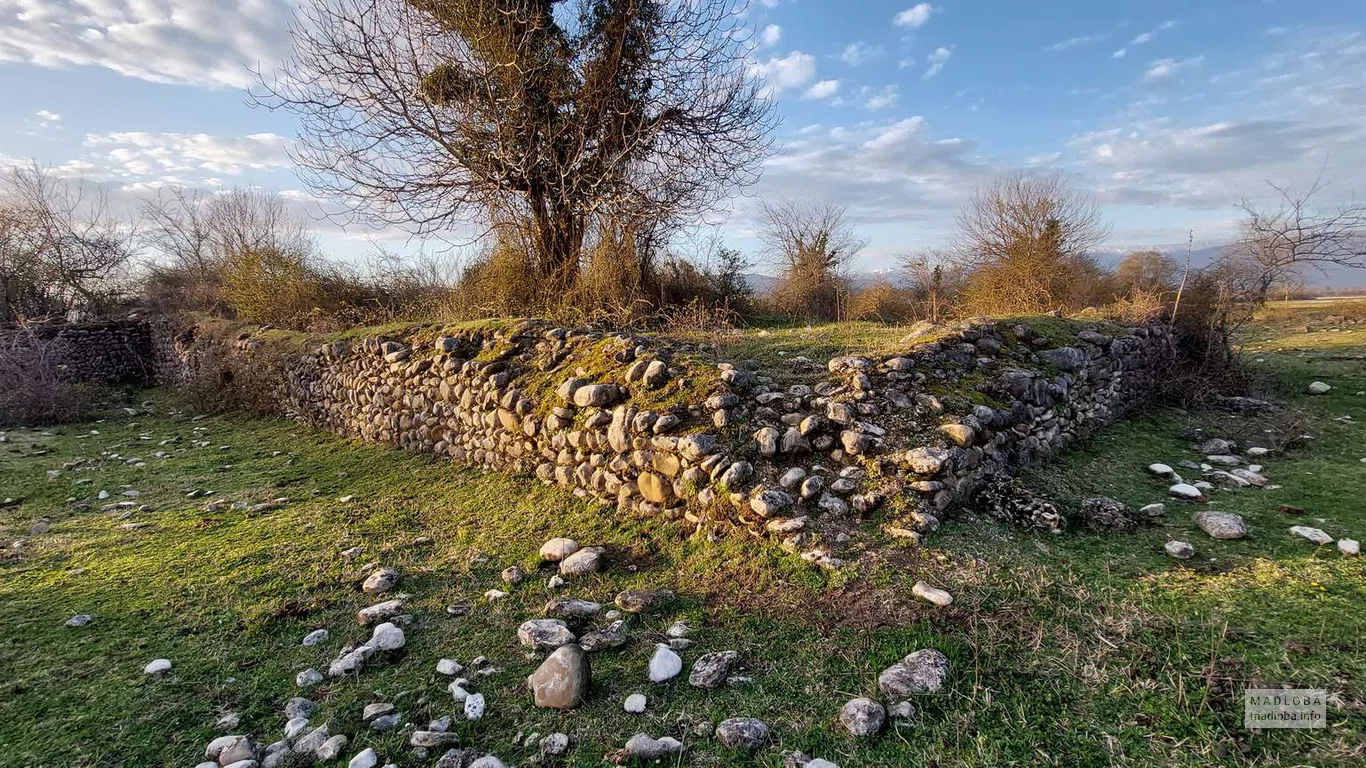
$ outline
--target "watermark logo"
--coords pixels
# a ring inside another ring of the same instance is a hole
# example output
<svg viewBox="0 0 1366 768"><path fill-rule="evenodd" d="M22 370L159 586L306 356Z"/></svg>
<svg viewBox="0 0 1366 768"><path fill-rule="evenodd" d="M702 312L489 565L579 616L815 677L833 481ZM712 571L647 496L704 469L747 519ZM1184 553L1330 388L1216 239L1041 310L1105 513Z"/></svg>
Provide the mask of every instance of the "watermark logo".
<svg viewBox="0 0 1366 768"><path fill-rule="evenodd" d="M1326 728L1326 692L1321 689L1266 689L1250 688L1245 690L1244 701L1244 727L1251 729Z"/></svg>

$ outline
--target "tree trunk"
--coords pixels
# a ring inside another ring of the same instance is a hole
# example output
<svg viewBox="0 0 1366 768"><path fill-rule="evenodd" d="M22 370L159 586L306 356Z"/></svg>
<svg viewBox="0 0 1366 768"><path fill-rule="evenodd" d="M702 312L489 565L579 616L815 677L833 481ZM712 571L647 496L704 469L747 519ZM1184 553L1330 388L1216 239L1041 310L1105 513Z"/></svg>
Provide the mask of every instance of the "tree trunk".
<svg viewBox="0 0 1366 768"><path fill-rule="evenodd" d="M540 251L535 258L541 272L540 277L551 279L557 288L568 289L577 278L584 235L583 217L565 206L557 206L545 200L532 204L536 248Z"/></svg>

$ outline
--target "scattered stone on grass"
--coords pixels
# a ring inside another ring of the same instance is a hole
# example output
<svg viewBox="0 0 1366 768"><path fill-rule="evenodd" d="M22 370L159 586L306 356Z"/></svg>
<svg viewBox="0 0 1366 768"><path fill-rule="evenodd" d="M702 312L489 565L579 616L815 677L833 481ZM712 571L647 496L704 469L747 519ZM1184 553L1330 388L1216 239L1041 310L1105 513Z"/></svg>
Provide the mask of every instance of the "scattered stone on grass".
<svg viewBox="0 0 1366 768"><path fill-rule="evenodd" d="M590 574L599 571L605 554L605 549L599 547L588 547L579 549L560 561L559 571L562 576L571 578Z"/></svg>
<svg viewBox="0 0 1366 768"><path fill-rule="evenodd" d="M65 627L76 628L85 627L93 622L93 616L86 614L78 614L73 616L65 622Z"/></svg>
<svg viewBox="0 0 1366 768"><path fill-rule="evenodd" d="M380 651L391 651L403 648L407 642L403 630L392 623L386 622L376 626L368 643L373 649Z"/></svg>
<svg viewBox="0 0 1366 768"><path fill-rule="evenodd" d="M1205 499L1203 492L1196 486L1186 483L1178 483L1169 487L1169 493L1174 497L1197 501Z"/></svg>
<svg viewBox="0 0 1366 768"><path fill-rule="evenodd" d="M1322 395L1326 394L1332 390L1332 387L1326 383L1321 381L1313 381L1308 386L1308 393L1312 395Z"/></svg>
<svg viewBox="0 0 1366 768"><path fill-rule="evenodd" d="M645 695L637 693L627 696L623 703L623 710L628 713L637 714L645 712L647 704L647 699Z"/></svg>
<svg viewBox="0 0 1366 768"><path fill-rule="evenodd" d="M899 699L914 694L935 693L941 689L947 680L950 670L949 659L936 649L922 649L909 654L899 662L881 672L878 679L880 689L888 696Z"/></svg>
<svg viewBox="0 0 1366 768"><path fill-rule="evenodd" d="M658 683L667 681L677 676L682 671L682 659L666 644L657 644L656 649L649 663L648 675L651 682Z"/></svg>
<svg viewBox="0 0 1366 768"><path fill-rule="evenodd" d="M353 757L348 763L348 768L374 768L378 763L378 758L375 752L372 748L367 748Z"/></svg>
<svg viewBox="0 0 1366 768"><path fill-rule="evenodd" d="M656 610L670 604L675 598L674 592L667 589L635 589L621 592L615 597L615 604L622 610L632 613L640 613Z"/></svg>
<svg viewBox="0 0 1366 768"><path fill-rule="evenodd" d="M401 600L389 600L361 609L357 614L357 618L360 624L365 626L386 621L403 613L406 604Z"/></svg>
<svg viewBox="0 0 1366 768"><path fill-rule="evenodd" d="M666 736L656 739L645 733L637 733L626 742L625 751L629 756L646 761L657 760L672 754L681 753L684 745L676 739Z"/></svg>
<svg viewBox="0 0 1366 768"><path fill-rule="evenodd" d="M315 646L328 639L329 635L328 629L321 628L309 632L302 640L301 644L308 647Z"/></svg>
<svg viewBox="0 0 1366 768"><path fill-rule="evenodd" d="M409 744L414 747L431 748L438 748L458 743L459 738L458 734L437 731L423 730L414 730L409 738Z"/></svg>
<svg viewBox="0 0 1366 768"><path fill-rule="evenodd" d="M286 720L292 720L296 718L302 718L307 719L317 710L318 705L309 699L299 696L290 698L283 710Z"/></svg>
<svg viewBox="0 0 1366 768"><path fill-rule="evenodd" d="M717 688L725 684L733 670L739 663L739 653L732 650L724 650L705 654L696 659L690 672L689 679L689 684L694 687L703 688Z"/></svg>
<svg viewBox="0 0 1366 768"><path fill-rule="evenodd" d="M953 598L951 594L945 590L931 586L923 581L917 581L912 589L913 594L923 600L939 607L946 607L953 602Z"/></svg>
<svg viewBox="0 0 1366 768"><path fill-rule="evenodd" d="M339 734L332 736L316 749L315 755L318 762L327 762L336 759L342 755L347 745L349 740L346 735Z"/></svg>
<svg viewBox="0 0 1366 768"><path fill-rule="evenodd" d="M1206 534L1216 539L1240 539L1245 537L1248 531L1245 521L1238 514L1209 510L1203 510L1194 514L1192 519Z"/></svg>
<svg viewBox="0 0 1366 768"><path fill-rule="evenodd" d="M1320 529L1306 526L1301 526L1297 525L1289 529L1291 533L1306 539L1318 545L1325 545L1333 543L1333 537Z"/></svg>
<svg viewBox="0 0 1366 768"><path fill-rule="evenodd" d="M567 734L557 732L540 739L538 743L539 751L542 756L554 757L563 755L567 752L570 745L570 740Z"/></svg>
<svg viewBox="0 0 1366 768"><path fill-rule="evenodd" d="M895 719L899 721L908 721L914 717L916 711L914 705L908 701L902 701L893 705L889 710L889 714Z"/></svg>
<svg viewBox="0 0 1366 768"><path fill-rule="evenodd" d="M380 594L389 590L396 584L398 576L396 569L388 567L382 567L369 574L362 584L362 591L368 594Z"/></svg>
<svg viewBox="0 0 1366 768"><path fill-rule="evenodd" d="M532 692L535 705L542 708L569 709L579 706L586 700L591 680L591 666L587 655L578 645L568 644L558 647L527 679L527 684Z"/></svg>
<svg viewBox="0 0 1366 768"><path fill-rule="evenodd" d="M486 700L482 693L472 693L465 700L463 709L466 719L470 721L477 721L482 718L486 710Z"/></svg>
<svg viewBox="0 0 1366 768"><path fill-rule="evenodd" d="M558 537L547 541L540 547L539 554L543 561L557 563L561 562L579 550L579 545L574 539Z"/></svg>
<svg viewBox="0 0 1366 768"><path fill-rule="evenodd" d="M726 719L716 726L715 737L724 746L729 749L741 751L753 751L762 746L769 736L769 726L761 720L754 718L738 717Z"/></svg>
<svg viewBox="0 0 1366 768"><path fill-rule="evenodd" d="M517 632L519 640L523 646L538 650L553 650L567 644L575 642L576 638L574 634L561 619L530 619L520 625Z"/></svg>
<svg viewBox="0 0 1366 768"><path fill-rule="evenodd" d="M1184 560L1190 559L1195 553L1194 547L1187 542L1178 540L1168 540L1164 546L1164 549L1167 555L1175 559Z"/></svg>
<svg viewBox="0 0 1366 768"><path fill-rule="evenodd" d="M172 669L172 663L169 659L159 658L153 660L146 664L143 670L145 674L154 676L166 674Z"/></svg>
<svg viewBox="0 0 1366 768"><path fill-rule="evenodd" d="M864 698L856 698L847 702L841 709L839 717L841 724L855 737L867 737L876 735L883 727L886 717L886 713L882 705L870 699Z"/></svg>
<svg viewBox="0 0 1366 768"><path fill-rule="evenodd" d="M1341 554L1345 556L1352 557L1360 556L1360 545L1358 541L1350 538L1343 538L1338 540L1337 546Z"/></svg>
<svg viewBox="0 0 1366 768"><path fill-rule="evenodd" d="M613 648L619 647L627 641L626 626L624 620L616 620L606 628L589 632L583 635L579 640L579 645L587 652L592 653Z"/></svg>

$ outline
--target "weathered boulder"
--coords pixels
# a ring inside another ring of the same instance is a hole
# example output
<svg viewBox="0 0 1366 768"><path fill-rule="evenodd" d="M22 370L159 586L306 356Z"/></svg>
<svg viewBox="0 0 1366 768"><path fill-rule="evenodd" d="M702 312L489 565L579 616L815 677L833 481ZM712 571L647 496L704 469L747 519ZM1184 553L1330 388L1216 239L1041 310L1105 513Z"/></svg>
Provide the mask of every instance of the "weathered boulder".
<svg viewBox="0 0 1366 768"><path fill-rule="evenodd" d="M579 706L586 700L591 680L591 667L587 654L578 645L568 644L558 648L527 678L527 684L532 692L535 705L542 708L569 709Z"/></svg>
<svg viewBox="0 0 1366 768"><path fill-rule="evenodd" d="M915 694L935 693L941 689L947 680L950 669L949 660L939 651L932 649L922 649L914 652L880 673L878 680L879 686L884 693L890 697L899 699Z"/></svg>

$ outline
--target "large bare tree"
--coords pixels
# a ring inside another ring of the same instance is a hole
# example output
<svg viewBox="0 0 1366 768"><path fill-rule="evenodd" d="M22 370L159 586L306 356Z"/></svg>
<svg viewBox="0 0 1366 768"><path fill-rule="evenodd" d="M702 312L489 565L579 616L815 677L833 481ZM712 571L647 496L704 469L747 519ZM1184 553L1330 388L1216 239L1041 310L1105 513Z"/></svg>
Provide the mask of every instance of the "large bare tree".
<svg viewBox="0 0 1366 768"><path fill-rule="evenodd" d="M1334 266L1366 270L1366 205L1350 203L1331 208L1319 208L1313 199L1325 189L1321 179L1300 194L1287 187L1271 185L1280 199L1275 207L1263 208L1245 200L1239 206L1246 215L1241 239L1222 257L1230 268L1236 266L1249 278L1246 283L1247 298L1256 303L1264 302L1273 288L1300 286L1305 268L1323 269Z"/></svg>
<svg viewBox="0 0 1366 768"><path fill-rule="evenodd" d="M738 0L306 0L292 32L296 51L276 76L262 79L258 102L295 113L301 119L301 142L295 154L313 189L347 202L350 212L426 235L473 221L495 226L526 225L538 276L568 284L576 277L583 241L597 221L637 221L652 229L660 222L703 212L737 186L753 183L769 150L774 118L771 104L746 59L751 46Z"/></svg>

